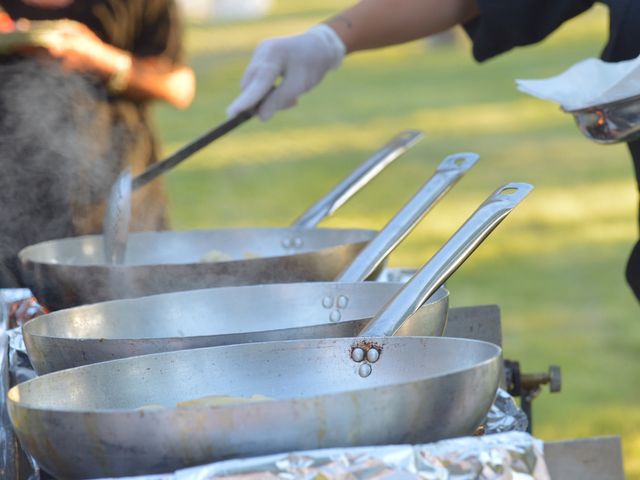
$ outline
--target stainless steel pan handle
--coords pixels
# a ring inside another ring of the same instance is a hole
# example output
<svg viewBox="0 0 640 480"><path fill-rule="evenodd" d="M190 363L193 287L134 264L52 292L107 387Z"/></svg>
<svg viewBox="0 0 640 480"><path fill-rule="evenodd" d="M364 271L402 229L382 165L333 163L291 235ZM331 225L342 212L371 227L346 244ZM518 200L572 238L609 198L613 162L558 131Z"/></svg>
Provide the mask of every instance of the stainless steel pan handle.
<svg viewBox="0 0 640 480"><path fill-rule="evenodd" d="M400 133L375 153L332 190L294 221L291 226L298 227L313 228L321 221L332 214L392 162L407 151L423 138L423 133L413 130L408 130Z"/></svg>
<svg viewBox="0 0 640 480"><path fill-rule="evenodd" d="M456 270L501 222L532 190L534 186L524 183L510 183L500 188L490 196L445 244L380 311L364 328L359 335L363 337L391 336L401 327L405 319L417 310Z"/></svg>
<svg viewBox="0 0 640 480"><path fill-rule="evenodd" d="M403 239L410 233L417 224L431 209L480 158L476 153L458 153L449 156L442 161L433 175L418 192L387 224L344 271L337 277L336 281L347 282L357 282L364 281Z"/></svg>

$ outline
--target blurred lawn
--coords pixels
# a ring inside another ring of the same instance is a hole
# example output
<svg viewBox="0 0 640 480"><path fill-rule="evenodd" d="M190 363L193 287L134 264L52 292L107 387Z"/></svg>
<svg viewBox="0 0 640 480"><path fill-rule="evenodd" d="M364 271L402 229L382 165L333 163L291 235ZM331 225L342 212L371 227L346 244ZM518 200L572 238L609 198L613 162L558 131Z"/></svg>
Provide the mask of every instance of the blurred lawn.
<svg viewBox="0 0 640 480"><path fill-rule="evenodd" d="M497 186L510 181L531 181L537 189L449 281L453 306L499 303L503 316L505 357L518 360L526 372L544 371L554 362L563 368L563 392L558 395L543 394L534 402L535 435L547 440L608 434L622 434L628 478L640 478L640 310L623 278L625 262L637 234L636 213L638 201L631 163L624 145L601 147L582 138L569 117L550 104L517 93L513 79L553 76L584 57L597 56L606 38L607 12L598 8L571 22L541 45L522 49L479 66L471 61L468 42L462 37L458 47L430 48L423 42L352 57L313 92L303 97L298 107L265 124L255 121L220 141L168 176L173 228L285 225L398 131L409 127L423 130L428 137L384 173L324 225L379 228L428 177L444 155L459 151L477 151L483 158L392 257L392 266L419 266ZM262 37L299 32L342 6L346 2L279 0L275 13L267 19L239 24L189 27L188 48L199 82L197 101L185 112L159 107L156 119L168 153L224 119L224 109L237 93L239 80L253 48Z"/></svg>

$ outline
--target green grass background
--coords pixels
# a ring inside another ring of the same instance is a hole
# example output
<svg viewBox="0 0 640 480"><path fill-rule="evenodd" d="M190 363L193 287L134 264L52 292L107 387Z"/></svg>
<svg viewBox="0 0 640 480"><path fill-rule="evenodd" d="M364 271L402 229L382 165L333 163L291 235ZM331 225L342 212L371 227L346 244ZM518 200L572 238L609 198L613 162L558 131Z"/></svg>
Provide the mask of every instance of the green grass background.
<svg viewBox="0 0 640 480"><path fill-rule="evenodd" d="M518 360L526 372L545 371L550 364L562 365L564 390L559 394L543 393L534 403L534 435L547 440L613 434L622 435L627 477L640 479L640 308L625 283L622 271L637 233L638 194L625 145L599 146L582 137L569 117L554 105L518 93L514 78L540 78L556 74L585 57L597 56L606 40L608 15L604 8L596 8L562 27L542 44L517 50L479 66L471 60L469 44L462 33L455 47L433 48L422 42L352 56L318 88L301 99L298 108L282 113L266 124L255 120L202 152L168 176L171 220L175 229L239 226L284 226L398 131L408 128L422 129L427 137L323 225L378 228L418 189L445 155L460 151L479 152L482 161L464 178L392 256L393 266L420 266L494 189L510 180L534 183L536 190L449 281L453 306L496 303L502 307L505 357ZM156 119L166 154L225 119L224 110L238 92L239 78L259 39L300 32L348 3L336 0L312 1L277 0L274 12L264 19L242 23L188 26L187 49L198 80L198 94L191 108L181 112L162 106L156 110Z"/></svg>

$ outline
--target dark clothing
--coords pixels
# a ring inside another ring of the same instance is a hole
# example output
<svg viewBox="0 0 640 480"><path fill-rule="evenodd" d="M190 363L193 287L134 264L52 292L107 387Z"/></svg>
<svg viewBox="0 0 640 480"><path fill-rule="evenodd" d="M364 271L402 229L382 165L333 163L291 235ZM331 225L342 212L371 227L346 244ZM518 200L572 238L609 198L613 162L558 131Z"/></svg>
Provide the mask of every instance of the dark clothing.
<svg viewBox="0 0 640 480"><path fill-rule="evenodd" d="M591 8L595 0L477 0L480 13L478 17L464 26L473 43L473 54L477 61L483 61L517 47L539 42L568 20ZM609 40L601 55L603 60L613 62L636 58L640 53L640 0L603 0L610 10L610 25ZM640 301L640 241L635 246L627 265L626 275L628 282L636 296ZM640 187L640 140L629 144L637 179Z"/></svg>
<svg viewBox="0 0 640 480"><path fill-rule="evenodd" d="M480 12L479 17L464 26L473 42L473 55L479 62L510 50L515 47L533 44L542 40L568 20L591 8L597 2L590 0L477 0ZM607 0L602 2L610 7L610 29L609 40L602 54L602 59L606 61L620 61L636 57L640 52L640 30L637 25L640 20L640 3L634 0Z"/></svg>
<svg viewBox="0 0 640 480"><path fill-rule="evenodd" d="M640 240L635 245L629 258L626 270L626 277L629 284L638 299L640 299ZM640 141L636 141L628 144L634 163L636 177L639 187L640 185ZM640 223L640 212L639 214L639 225Z"/></svg>
<svg viewBox="0 0 640 480"><path fill-rule="evenodd" d="M103 81L93 76L64 72L56 61L42 62L29 57L6 56L0 58L0 201L4 213L0 212L0 264L16 272L15 255L22 247L50 239L101 232L105 198L120 171L130 165L135 176L157 160L157 147L150 119L148 103L108 95ZM104 42L129 52L138 58L161 56L175 63L182 61L181 29L175 0L76 0L68 7L56 9L29 6L18 0L0 0L0 8L14 19L48 20L69 19L85 24ZM156 180L133 195L132 230L154 230L166 228L166 201L163 183ZM0 287L4 286L1 272L7 268L0 268Z"/></svg>

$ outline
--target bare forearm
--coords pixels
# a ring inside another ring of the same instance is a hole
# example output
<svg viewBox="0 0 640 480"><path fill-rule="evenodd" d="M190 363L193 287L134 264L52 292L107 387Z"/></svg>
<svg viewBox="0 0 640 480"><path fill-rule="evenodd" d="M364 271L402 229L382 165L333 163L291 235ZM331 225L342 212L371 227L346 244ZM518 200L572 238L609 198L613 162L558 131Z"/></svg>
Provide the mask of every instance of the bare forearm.
<svg viewBox="0 0 640 480"><path fill-rule="evenodd" d="M161 55L140 58L101 40L87 25L71 20L55 21L55 28L49 26L50 31L45 44L34 46L15 46L15 50L27 55L32 55L39 52L43 49L54 58L58 59L66 69L72 71L90 73L100 76L115 94L138 100L162 100L170 103L179 108L184 108L190 104L193 98L195 89L195 78L192 70L186 66L180 65ZM36 28L33 23L28 23L24 29Z"/></svg>
<svg viewBox="0 0 640 480"><path fill-rule="evenodd" d="M163 62L134 59L132 67L131 77L124 94L136 99L163 100L179 108L186 108L192 101L195 91L195 78L192 70L185 66L162 65Z"/></svg>
<svg viewBox="0 0 640 480"><path fill-rule="evenodd" d="M163 100L179 108L186 108L191 102L195 92L195 78L193 72L189 67L176 65L161 57L140 58L131 56L131 67L126 79L126 86L120 95L137 100ZM129 54L114 47L108 46L109 54L105 56L98 69L98 73L107 81L116 73L123 56L128 56Z"/></svg>
<svg viewBox="0 0 640 480"><path fill-rule="evenodd" d="M407 42L435 34L472 19L478 14L476 0L362 0L357 4L325 22L334 29L344 42L349 52L393 45Z"/></svg>

